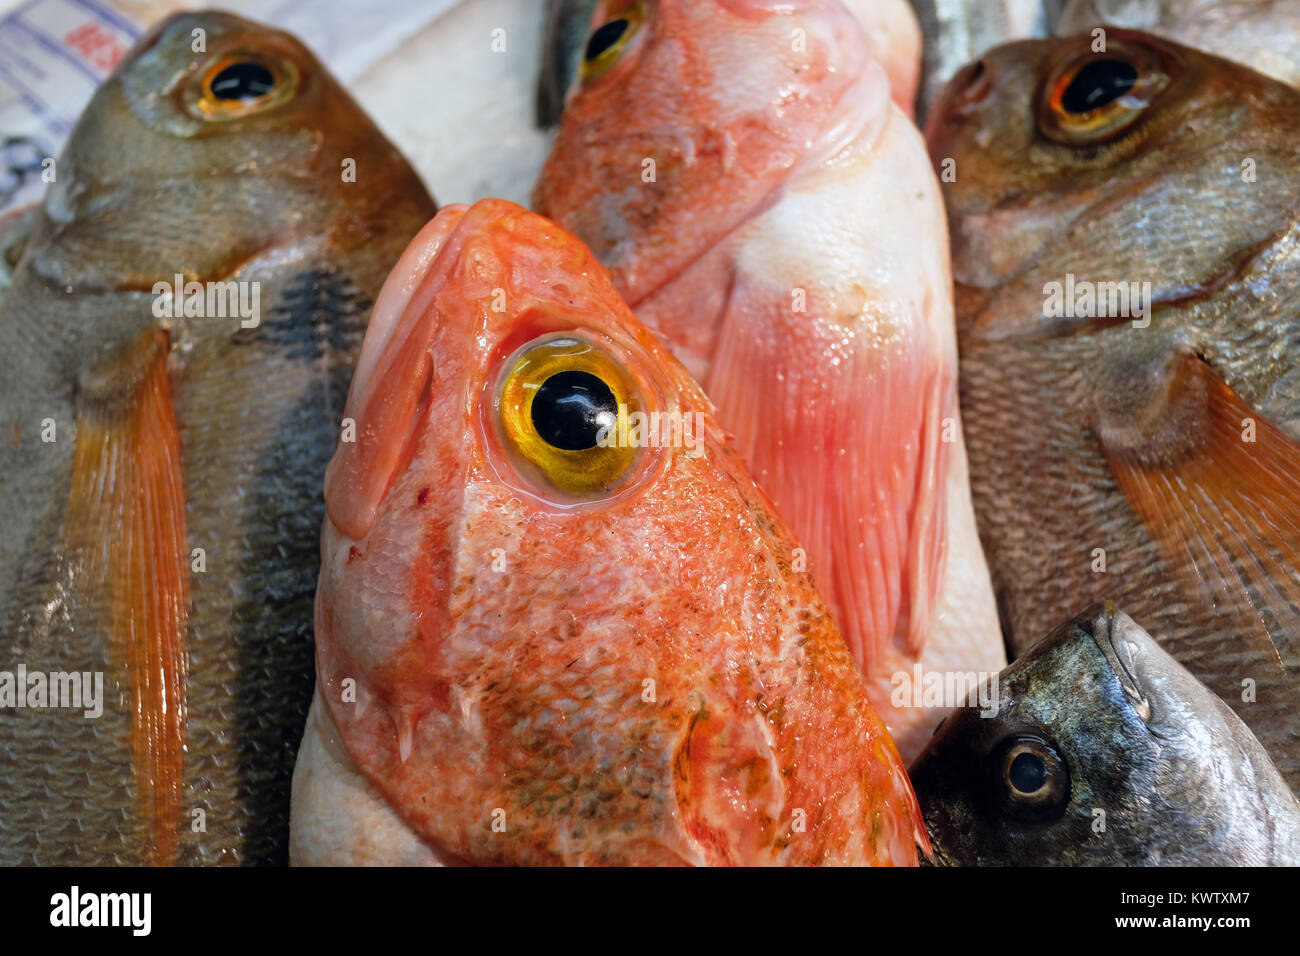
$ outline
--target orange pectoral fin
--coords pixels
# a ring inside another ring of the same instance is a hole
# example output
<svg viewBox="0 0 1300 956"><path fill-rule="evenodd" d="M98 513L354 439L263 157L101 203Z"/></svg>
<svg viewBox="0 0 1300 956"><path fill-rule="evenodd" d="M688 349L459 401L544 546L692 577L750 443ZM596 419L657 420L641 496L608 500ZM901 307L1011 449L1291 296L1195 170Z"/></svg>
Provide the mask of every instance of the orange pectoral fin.
<svg viewBox="0 0 1300 956"><path fill-rule="evenodd" d="M789 292L758 293L739 281L729 301L706 388L760 486L772 497L807 552L811 569L861 670L872 674L898 632L909 655L920 657L942 579L945 555L947 445L942 442L943 418L955 415L952 375L919 330L915 336L876 335L867 322L818 318L810 298L807 314L791 312Z"/></svg>
<svg viewBox="0 0 1300 956"><path fill-rule="evenodd" d="M1147 435L1143 443L1134 442L1131 430L1114 434L1103 426L1096 430L1119 487L1191 595L1204 595L1238 610L1278 664L1294 668L1294 661L1284 662L1275 635L1300 635L1300 444L1249 407L1199 356L1187 354L1172 367L1161 418L1168 423L1168 434Z"/></svg>
<svg viewBox="0 0 1300 956"><path fill-rule="evenodd" d="M131 694L133 775L139 815L148 824L150 861L154 866L174 863L178 847L186 713L185 702L186 660L183 642L189 606L185 543L185 505L180 462L179 436L170 398L166 367L168 350L165 332L149 332L117 360L96 371L77 397L77 440L64 537L87 557L88 585L105 609L110 635L110 661L124 670Z"/></svg>

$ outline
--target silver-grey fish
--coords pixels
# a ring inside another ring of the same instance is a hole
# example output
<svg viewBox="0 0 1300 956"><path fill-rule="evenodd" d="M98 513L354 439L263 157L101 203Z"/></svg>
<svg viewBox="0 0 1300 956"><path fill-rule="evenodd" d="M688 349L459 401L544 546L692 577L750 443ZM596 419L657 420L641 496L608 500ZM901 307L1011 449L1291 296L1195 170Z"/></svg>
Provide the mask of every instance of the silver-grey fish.
<svg viewBox="0 0 1300 956"><path fill-rule="evenodd" d="M536 122L540 128L549 128L558 124L568 90L577 75L584 51L588 45L591 23L599 0L546 0L546 13L540 69L537 89Z"/></svg>
<svg viewBox="0 0 1300 956"><path fill-rule="evenodd" d="M972 706L950 713L910 770L938 862L952 865L1300 865L1300 806L1260 744L1234 712L1164 651L1139 625L1112 605L1098 605L1054 631L997 676L995 713Z"/></svg>

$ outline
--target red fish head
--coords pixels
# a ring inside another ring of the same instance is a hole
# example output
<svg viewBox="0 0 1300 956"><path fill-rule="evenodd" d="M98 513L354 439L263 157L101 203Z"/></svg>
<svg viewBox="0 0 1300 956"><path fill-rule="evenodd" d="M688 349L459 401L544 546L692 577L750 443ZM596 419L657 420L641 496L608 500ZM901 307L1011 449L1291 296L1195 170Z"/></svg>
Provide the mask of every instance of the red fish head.
<svg viewBox="0 0 1300 956"><path fill-rule="evenodd" d="M814 155L828 155L867 129L884 123L890 93L884 71L872 56L860 25L841 4L744 0L636 3L614 1L598 9L582 68L582 88L566 106L555 146L538 182L534 205L539 211L565 223L588 242L599 259L613 269L618 288L633 305L669 281L748 218L768 207L794 168Z"/></svg>
<svg viewBox="0 0 1300 956"><path fill-rule="evenodd" d="M490 200L444 209L416 240L391 275L376 305L349 401L344 436L328 473L316 626L319 692L351 757L419 836L455 858L486 862L778 862L803 853L809 859L914 859L915 805L892 744L867 703L856 671L806 573L795 572L794 542L711 423L711 406L684 370L632 316L589 251L564 229L509 202ZM817 835L791 850L788 836L793 819L810 819Z"/></svg>

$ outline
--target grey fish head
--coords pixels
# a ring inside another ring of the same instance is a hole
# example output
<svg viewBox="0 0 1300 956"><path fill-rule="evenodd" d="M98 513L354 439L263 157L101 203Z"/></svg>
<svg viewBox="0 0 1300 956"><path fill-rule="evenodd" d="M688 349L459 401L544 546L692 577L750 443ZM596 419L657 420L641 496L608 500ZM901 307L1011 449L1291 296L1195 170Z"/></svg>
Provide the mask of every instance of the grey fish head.
<svg viewBox="0 0 1300 956"><path fill-rule="evenodd" d="M996 711L967 707L948 716L910 769L938 863L950 865L1205 865L1293 863L1300 858L1300 807L1249 729L1127 615L1108 605L1097 605L1053 631L997 676Z"/></svg>
<svg viewBox="0 0 1300 956"><path fill-rule="evenodd" d="M307 48L292 35L231 14L205 11L173 14L148 30L96 91L68 138L27 248L40 257L34 271L51 285L84 291L147 289L179 272L199 281L224 278L253 256L308 235L370 242L388 210L406 195L425 195L420 180L359 106Z"/></svg>

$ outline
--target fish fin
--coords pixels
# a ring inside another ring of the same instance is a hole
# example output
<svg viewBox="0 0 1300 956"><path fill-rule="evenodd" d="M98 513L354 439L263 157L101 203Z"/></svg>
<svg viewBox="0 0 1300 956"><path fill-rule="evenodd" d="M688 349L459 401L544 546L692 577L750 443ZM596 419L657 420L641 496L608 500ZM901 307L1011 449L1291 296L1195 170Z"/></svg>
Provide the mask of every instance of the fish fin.
<svg viewBox="0 0 1300 956"><path fill-rule="evenodd" d="M1267 654L1286 667L1276 636L1300 634L1300 444L1248 406L1199 355L1186 354L1175 360L1157 419L1168 423L1163 431L1108 429L1104 422L1094 427L1120 490L1158 545L1186 593L1234 609Z"/></svg>
<svg viewBox="0 0 1300 956"><path fill-rule="evenodd" d="M86 557L89 590L107 611L110 661L124 671L131 697L131 746L134 786L138 811L148 827L150 864L173 864L178 849L186 717L185 685L186 677L185 634L188 609L184 488L181 475L179 438L167 377L167 335L161 331L145 334L117 359L98 369L83 381L76 403L76 442L64 537Z"/></svg>
<svg viewBox="0 0 1300 956"><path fill-rule="evenodd" d="M739 281L734 282L709 373L707 390L761 488L769 494L805 549L812 572L861 670L870 674L898 633L909 656L920 657L942 580L945 556L947 444L942 441L945 417L956 419L953 375L922 333L905 335L901 347L889 333L882 342L875 328L891 321L871 314L849 320L818 315L811 293L804 314L791 311L789 296Z"/></svg>

